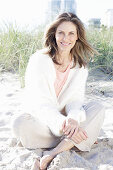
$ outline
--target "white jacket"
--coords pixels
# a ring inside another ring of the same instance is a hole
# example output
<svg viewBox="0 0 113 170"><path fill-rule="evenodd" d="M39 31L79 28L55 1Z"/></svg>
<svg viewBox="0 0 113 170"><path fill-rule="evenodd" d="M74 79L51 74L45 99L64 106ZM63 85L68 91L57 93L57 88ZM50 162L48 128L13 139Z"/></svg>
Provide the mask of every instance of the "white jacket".
<svg viewBox="0 0 113 170"><path fill-rule="evenodd" d="M25 94L26 111L33 115L35 117L48 126L54 135L59 136L61 135L60 129L62 128L62 124L63 122L66 118L62 113L61 115L61 111L65 106L65 109L67 116L76 120L79 122L83 121L85 119L84 114L85 116L84 111L82 107L84 100L85 88L88 71L85 67L79 68L79 65L76 65L76 67L70 70L67 81L66 82L58 97L56 95L54 87L54 83L56 78L56 74L54 64L52 60L48 55L44 54L44 50L39 50L34 54L30 57L26 71L25 76Z"/></svg>

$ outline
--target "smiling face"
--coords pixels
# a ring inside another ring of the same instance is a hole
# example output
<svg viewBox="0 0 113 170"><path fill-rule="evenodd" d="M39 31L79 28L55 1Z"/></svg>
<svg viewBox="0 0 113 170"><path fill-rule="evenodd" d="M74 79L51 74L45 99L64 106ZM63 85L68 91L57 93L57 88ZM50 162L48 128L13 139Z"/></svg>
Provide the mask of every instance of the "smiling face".
<svg viewBox="0 0 113 170"><path fill-rule="evenodd" d="M56 41L58 48L59 53L61 51L70 52L70 51L74 46L76 42L77 38L78 39L76 26L71 22L67 21L62 22L59 26L58 25L55 35Z"/></svg>

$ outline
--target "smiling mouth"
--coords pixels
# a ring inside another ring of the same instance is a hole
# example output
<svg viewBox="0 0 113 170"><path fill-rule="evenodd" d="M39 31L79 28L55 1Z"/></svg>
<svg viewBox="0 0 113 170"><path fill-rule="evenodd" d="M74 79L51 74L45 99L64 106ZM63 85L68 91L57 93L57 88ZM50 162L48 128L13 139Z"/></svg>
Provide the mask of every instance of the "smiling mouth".
<svg viewBox="0 0 113 170"><path fill-rule="evenodd" d="M66 46L68 46L72 43L65 43L61 42L61 45Z"/></svg>

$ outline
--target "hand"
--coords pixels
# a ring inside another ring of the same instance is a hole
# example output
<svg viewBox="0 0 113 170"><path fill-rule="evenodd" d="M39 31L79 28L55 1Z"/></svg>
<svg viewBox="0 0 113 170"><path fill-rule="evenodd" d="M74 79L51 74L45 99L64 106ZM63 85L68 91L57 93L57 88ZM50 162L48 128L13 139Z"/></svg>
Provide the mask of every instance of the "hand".
<svg viewBox="0 0 113 170"><path fill-rule="evenodd" d="M70 118L64 121L62 126L62 130L64 134L65 135L69 138L71 138L74 132L76 134L78 131L79 126L77 121L73 119Z"/></svg>
<svg viewBox="0 0 113 170"><path fill-rule="evenodd" d="M81 143L83 140L87 140L88 137L86 131L81 128L79 128L77 133L73 133L73 134L71 138L76 144L77 144Z"/></svg>

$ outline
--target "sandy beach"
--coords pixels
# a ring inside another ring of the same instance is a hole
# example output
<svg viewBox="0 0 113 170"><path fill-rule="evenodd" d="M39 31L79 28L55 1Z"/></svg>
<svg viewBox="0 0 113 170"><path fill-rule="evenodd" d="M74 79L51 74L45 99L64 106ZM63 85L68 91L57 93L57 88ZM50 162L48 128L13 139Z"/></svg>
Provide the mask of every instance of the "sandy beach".
<svg viewBox="0 0 113 170"><path fill-rule="evenodd" d="M105 120L99 135L98 140L98 144L94 144L90 152L76 152L73 150L64 152L56 156L48 167L47 170L113 170L113 77L98 70L94 70L90 72L88 79L86 95L86 101L95 100L99 101L106 107ZM20 84L19 77L17 74L7 73L2 73L0 76L0 170L30 170L33 163L33 159L38 155L41 156L43 151L42 149L30 150L24 148L18 145L18 143L13 136L11 131L11 127L12 121L15 116L20 114L23 112L22 105L22 94L23 90Z"/></svg>

